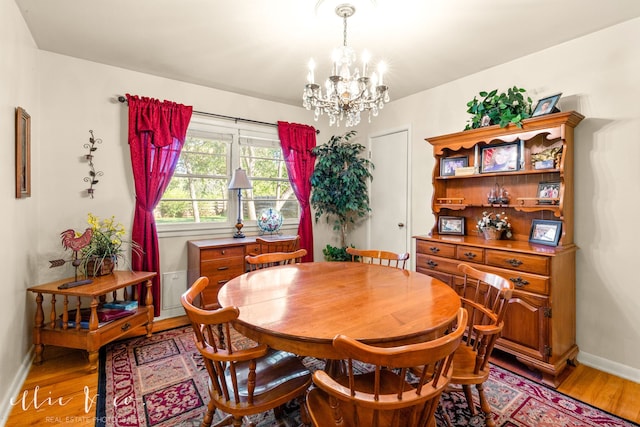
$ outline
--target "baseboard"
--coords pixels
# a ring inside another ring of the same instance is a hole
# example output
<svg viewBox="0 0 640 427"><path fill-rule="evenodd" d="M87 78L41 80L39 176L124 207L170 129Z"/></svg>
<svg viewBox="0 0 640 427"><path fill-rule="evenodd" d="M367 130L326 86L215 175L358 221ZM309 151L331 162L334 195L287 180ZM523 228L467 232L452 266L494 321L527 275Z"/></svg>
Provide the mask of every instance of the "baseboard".
<svg viewBox="0 0 640 427"><path fill-rule="evenodd" d="M30 350L25 356L7 392L6 398L0 408L0 427L4 427L14 406L11 401L19 394L31 368L35 354L32 346Z"/></svg>
<svg viewBox="0 0 640 427"><path fill-rule="evenodd" d="M578 355L578 361L583 364L607 373L613 375L620 377L624 379L638 383L640 383L640 369L633 368L592 354L585 353L582 349Z"/></svg>

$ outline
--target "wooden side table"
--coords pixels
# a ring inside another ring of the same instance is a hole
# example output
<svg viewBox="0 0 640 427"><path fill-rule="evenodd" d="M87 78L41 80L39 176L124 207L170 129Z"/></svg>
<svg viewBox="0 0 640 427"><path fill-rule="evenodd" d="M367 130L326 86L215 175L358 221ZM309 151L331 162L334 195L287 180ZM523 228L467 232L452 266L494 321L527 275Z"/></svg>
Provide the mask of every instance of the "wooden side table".
<svg viewBox="0 0 640 427"><path fill-rule="evenodd" d="M150 272L116 271L109 275L93 278L92 283L60 290L59 285L73 281L73 277L28 288L27 290L36 293L36 308L34 332L35 364L41 364L43 360L44 344L87 350L90 371L97 369L99 351L100 347L119 338L132 328L146 325L147 337L151 337L154 317L153 297L151 292L152 278L158 273ZM124 289L124 295L119 300L129 300L126 287L143 283L147 290L144 306L140 300L137 309L131 315L99 325L97 308L107 300L107 294L111 293L113 300L117 299L117 290ZM81 298L90 298L90 317L87 328L81 328ZM48 321L46 321L43 306L43 294L51 294L51 305ZM56 311L56 296L63 296L63 306L61 317Z"/></svg>

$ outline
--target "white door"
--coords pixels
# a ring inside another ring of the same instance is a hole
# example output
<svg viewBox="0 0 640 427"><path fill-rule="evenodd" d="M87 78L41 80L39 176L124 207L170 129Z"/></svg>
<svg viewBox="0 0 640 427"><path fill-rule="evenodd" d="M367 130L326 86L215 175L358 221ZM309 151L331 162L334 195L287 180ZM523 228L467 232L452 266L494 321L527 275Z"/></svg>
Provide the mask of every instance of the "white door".
<svg viewBox="0 0 640 427"><path fill-rule="evenodd" d="M371 160L375 167L373 171L373 180L371 181L370 204L371 209L369 225L368 248L387 250L400 253L409 251L408 206L409 187L408 182L408 155L409 133L406 129L372 137L370 141Z"/></svg>

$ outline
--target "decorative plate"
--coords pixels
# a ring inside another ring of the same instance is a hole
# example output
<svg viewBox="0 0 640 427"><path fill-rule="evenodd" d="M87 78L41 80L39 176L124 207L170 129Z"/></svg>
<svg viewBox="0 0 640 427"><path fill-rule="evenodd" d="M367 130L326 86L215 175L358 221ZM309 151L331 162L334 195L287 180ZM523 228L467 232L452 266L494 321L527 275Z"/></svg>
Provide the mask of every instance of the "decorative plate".
<svg viewBox="0 0 640 427"><path fill-rule="evenodd" d="M268 208L263 210L258 218L257 224L260 229L261 230L266 233L276 233L281 227L283 222L283 218L279 211L272 208Z"/></svg>

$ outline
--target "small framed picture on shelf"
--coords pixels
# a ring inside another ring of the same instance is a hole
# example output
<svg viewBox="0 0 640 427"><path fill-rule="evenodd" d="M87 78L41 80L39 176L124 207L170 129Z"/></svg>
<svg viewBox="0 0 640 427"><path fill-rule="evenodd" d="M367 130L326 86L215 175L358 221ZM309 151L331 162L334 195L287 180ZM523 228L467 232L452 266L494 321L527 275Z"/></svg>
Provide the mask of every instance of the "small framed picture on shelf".
<svg viewBox="0 0 640 427"><path fill-rule="evenodd" d="M562 221L548 220L538 220L534 219L532 222L529 240L529 242L551 246L557 246L559 241L562 225Z"/></svg>
<svg viewBox="0 0 640 427"><path fill-rule="evenodd" d="M464 156L460 156L456 157L441 158L440 163L440 176L454 176L456 169L468 166L468 157Z"/></svg>
<svg viewBox="0 0 640 427"><path fill-rule="evenodd" d="M511 143L487 146L482 148L481 153L481 173L506 172L510 172L519 170L520 159L519 154L519 148L520 144L517 142L515 143Z"/></svg>
<svg viewBox="0 0 640 427"><path fill-rule="evenodd" d="M445 216L440 216L438 220L438 234L464 235L465 231L465 217Z"/></svg>
<svg viewBox="0 0 640 427"><path fill-rule="evenodd" d="M538 193L537 191L538 204L550 204L555 205L559 203L560 182L540 182L538 185ZM549 198L551 200L545 200Z"/></svg>
<svg viewBox="0 0 640 427"><path fill-rule="evenodd" d="M562 93L557 94L553 95L539 100L537 104L532 113L532 117L535 117L561 111L555 106L560 98Z"/></svg>

